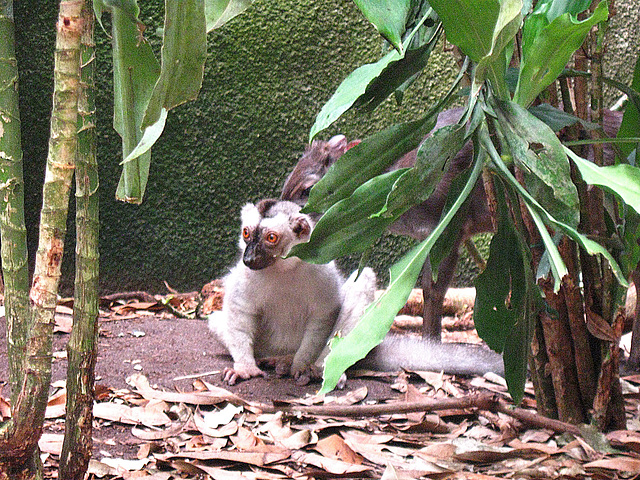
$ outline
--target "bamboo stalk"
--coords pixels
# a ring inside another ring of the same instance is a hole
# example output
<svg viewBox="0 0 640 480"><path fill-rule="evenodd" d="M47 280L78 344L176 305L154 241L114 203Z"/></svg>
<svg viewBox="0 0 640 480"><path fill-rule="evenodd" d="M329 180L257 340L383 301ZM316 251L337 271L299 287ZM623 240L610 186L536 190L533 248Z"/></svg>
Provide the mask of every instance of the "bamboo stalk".
<svg viewBox="0 0 640 480"><path fill-rule="evenodd" d="M82 27L81 11L84 4L83 0L61 0L58 18L54 67L54 87L52 117L39 232L39 244L36 256L36 264L30 295L32 311L31 328L26 348L25 375L16 401L12 408L12 419L0 428L0 471L6 465L16 473L11 478L36 478L38 470L34 454L41 434L51 375L52 343L55 310L64 246L69 196L74 169L77 146L77 109L80 63L79 58Z"/></svg>
<svg viewBox="0 0 640 480"><path fill-rule="evenodd" d="M597 373L591 347L591 336L588 331L585 319L584 302L579 286L576 281L579 277L579 272L577 264L577 253L575 243L565 237L560 243L559 249L570 274L564 278L561 287L568 316L569 327L573 341L577 377L583 404L587 406L592 405L595 395Z"/></svg>
<svg viewBox="0 0 640 480"><path fill-rule="evenodd" d="M559 420L575 424L586 423L586 411L581 401L577 373L575 368L572 338L568 322L564 299L561 290L558 295L553 292L552 281L548 279L541 281L547 303L558 312L559 318L551 318L547 312L541 312L541 318L553 384Z"/></svg>
<svg viewBox="0 0 640 480"><path fill-rule="evenodd" d="M13 7L13 0L1 0L0 5L0 201L0 233L2 240L1 250L5 300L5 313L7 324L7 348L9 364L9 381L12 388L12 405L15 401L19 390L27 336L29 312L28 293L29 288L27 242L24 214L23 156L21 146L21 130L18 100L18 73L15 46Z"/></svg>
<svg viewBox="0 0 640 480"><path fill-rule="evenodd" d="M59 477L70 480L82 480L87 470L92 451L92 431L95 370L98 327L98 242L99 238L98 174L95 135L95 47L93 38L94 24L93 12L90 3L85 3L82 13L83 25L81 52L81 82L78 103L78 152L76 160L76 265L73 318L73 327L67 347L68 364L67 375L67 392L65 434L60 461Z"/></svg>

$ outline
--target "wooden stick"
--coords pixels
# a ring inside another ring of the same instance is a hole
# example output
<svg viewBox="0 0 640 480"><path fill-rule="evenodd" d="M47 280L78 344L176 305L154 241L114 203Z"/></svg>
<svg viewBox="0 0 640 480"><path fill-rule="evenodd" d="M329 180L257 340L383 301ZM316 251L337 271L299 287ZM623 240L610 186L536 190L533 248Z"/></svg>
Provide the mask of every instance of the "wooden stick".
<svg viewBox="0 0 640 480"><path fill-rule="evenodd" d="M362 417L455 409L476 409L506 414L526 424L539 428L545 428L558 433L570 433L576 436L581 436L581 432L576 425L548 418L521 408L510 405L499 399L496 395L487 393L479 393L458 398L436 399L430 399L417 402L400 402L388 404L366 405L347 405L304 406L282 405L277 406L258 404L251 404L265 413L282 412L286 413L338 417Z"/></svg>

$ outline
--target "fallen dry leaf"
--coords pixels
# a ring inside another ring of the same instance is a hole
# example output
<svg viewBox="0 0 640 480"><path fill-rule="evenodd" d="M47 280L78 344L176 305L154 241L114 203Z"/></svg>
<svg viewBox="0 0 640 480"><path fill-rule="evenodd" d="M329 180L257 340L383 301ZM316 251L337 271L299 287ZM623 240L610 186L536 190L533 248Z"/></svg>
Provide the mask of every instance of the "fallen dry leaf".
<svg viewBox="0 0 640 480"><path fill-rule="evenodd" d="M121 423L136 425L141 424L147 426L168 426L172 423L168 416L162 412L154 408L150 409L143 407L130 407L125 405L112 403L95 403L93 411L94 417Z"/></svg>
<svg viewBox="0 0 640 480"><path fill-rule="evenodd" d="M640 453L640 432L627 430L620 430L607 433L606 438L611 442L612 446L617 447L624 447L629 449L637 453Z"/></svg>
<svg viewBox="0 0 640 480"><path fill-rule="evenodd" d="M601 469L613 470L621 472L629 472L637 475L640 471L640 459L628 457L622 457L617 457L598 460L585 464L584 463L584 468L588 470Z"/></svg>
<svg viewBox="0 0 640 480"><path fill-rule="evenodd" d="M131 431L132 435L143 440L150 441L167 439L178 435L188 428L188 424L186 422L182 423L175 423L169 426L168 428L160 430L144 430L134 426Z"/></svg>
<svg viewBox="0 0 640 480"><path fill-rule="evenodd" d="M325 457L340 460L344 462L359 465L363 463L363 457L352 450L344 440L339 435L335 434L318 441L314 448L317 451Z"/></svg>
<svg viewBox="0 0 640 480"><path fill-rule="evenodd" d="M126 379L128 383L137 389L138 393L148 400L155 399L173 403L186 403L194 405L215 405L224 402L228 402L241 405L247 403L236 395L225 389L211 385L208 391L188 392L185 393L156 390L151 387L147 378L142 374L136 373Z"/></svg>
<svg viewBox="0 0 640 480"><path fill-rule="evenodd" d="M292 453L291 458L295 461L304 464L312 465L326 471L331 474L338 475L354 474L373 470L370 466L354 464L335 459L327 458L318 454L308 453L300 450Z"/></svg>
<svg viewBox="0 0 640 480"><path fill-rule="evenodd" d="M352 405L358 403L366 398L368 394L368 390L366 386L363 386L353 391L349 392L344 395L338 396L325 396L325 405Z"/></svg>
<svg viewBox="0 0 640 480"><path fill-rule="evenodd" d="M235 435L230 437L230 439L233 443L236 448L247 451L251 450L255 450L256 446L265 446L263 440L259 438L248 428L243 427L239 427Z"/></svg>
<svg viewBox="0 0 640 480"><path fill-rule="evenodd" d="M280 439L279 442L283 446L292 450L296 449L300 449L318 442L318 437L316 433L308 429L304 429L293 434L285 438Z"/></svg>
<svg viewBox="0 0 640 480"><path fill-rule="evenodd" d="M238 433L238 423L229 421L229 422L218 427L219 423L215 423L216 426L210 425L200 411L196 411L193 416L194 423L197 428L202 434L215 438L227 437Z"/></svg>
<svg viewBox="0 0 640 480"><path fill-rule="evenodd" d="M211 460L220 460L252 465L259 466L267 465L287 459L291 456L291 451L280 447L262 445L260 449L256 448L248 451L240 451L236 450L230 451L212 451L190 452L181 452L177 454L171 454L155 455L156 459L167 461L174 459Z"/></svg>
<svg viewBox="0 0 640 480"><path fill-rule="evenodd" d="M43 433L38 443L41 452L53 454L59 456L62 450L64 435L62 434Z"/></svg>

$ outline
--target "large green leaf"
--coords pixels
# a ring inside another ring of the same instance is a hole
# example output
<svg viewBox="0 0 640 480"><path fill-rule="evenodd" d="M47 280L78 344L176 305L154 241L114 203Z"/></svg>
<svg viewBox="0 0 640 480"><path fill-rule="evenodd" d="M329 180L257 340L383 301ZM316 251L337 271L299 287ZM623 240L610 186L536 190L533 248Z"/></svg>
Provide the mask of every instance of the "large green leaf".
<svg viewBox="0 0 640 480"><path fill-rule="evenodd" d="M465 125L451 125L441 128L423 142L417 153L416 165L405 173L396 181L384 207L380 213L385 215L402 210L422 202L429 197L442 177L448 163L453 159L463 146L465 142Z"/></svg>
<svg viewBox="0 0 640 480"><path fill-rule="evenodd" d="M578 156L566 147L566 151L578 168L584 181L590 185L596 185L604 188L621 198L624 202L640 214L640 168L627 164L623 164L601 167L593 163Z"/></svg>
<svg viewBox="0 0 640 480"><path fill-rule="evenodd" d="M416 282L434 240L432 236L413 249L390 269L390 283L384 294L369 307L354 329L345 337L335 336L331 342L331 350L325 361L324 369L323 382L320 393L326 393L334 389L343 373L351 366L363 358L376 346L381 343L389 330L398 311L406 302Z"/></svg>
<svg viewBox="0 0 640 480"><path fill-rule="evenodd" d="M588 253L592 255L600 254L607 260L614 274L621 285L626 286L627 282L624 273L609 251L605 247L581 234L572 226L559 221L543 208L515 178L505 165L493 146L490 141L483 142L492 159L492 164L503 178L515 189L528 206L536 211L544 223L553 229L561 231L572 239ZM562 271L560 264L556 270Z"/></svg>
<svg viewBox="0 0 640 480"><path fill-rule="evenodd" d="M527 17L523 29L523 48L526 49L531 47L534 43L536 36L540 34L543 29L558 17L565 14L570 14L576 16L586 10L591 3L591 0L542 0L537 2L534 9Z"/></svg>
<svg viewBox="0 0 640 480"><path fill-rule="evenodd" d="M537 118L546 124L555 132L557 132L564 128L581 122L586 128L593 129L597 129L598 125L593 123L587 122L574 115L568 113L547 103L543 103L526 109Z"/></svg>
<svg viewBox="0 0 640 480"><path fill-rule="evenodd" d="M114 128L122 138L124 159L134 149L143 136L141 127L144 114L155 84L160 74L160 67L147 41L140 36L136 19L130 9L111 8L112 20L114 77ZM150 162L150 153L148 150L135 161L125 163L115 196L121 200L134 203L141 203L146 185Z"/></svg>
<svg viewBox="0 0 640 480"><path fill-rule="evenodd" d="M500 9L493 32L491 48L478 63L474 75L475 90L477 91L479 87L486 79L490 80L497 96L502 99L506 100L510 98L505 79L506 72L512 52L512 48L507 48L512 42L514 37L519 30L522 22L521 10L522 6L521 0L501 0Z"/></svg>
<svg viewBox="0 0 640 480"><path fill-rule="evenodd" d="M486 78L490 79L499 98L508 99L508 92L504 77L508 60L505 49L510 43L520 27L521 21L522 0L431 0L430 3L442 21L448 41L456 45L467 55L478 64L474 76L474 95ZM461 21L461 12L464 12L464 21Z"/></svg>
<svg viewBox="0 0 640 480"><path fill-rule="evenodd" d="M574 14L568 12L554 18L548 25L544 25L545 21L539 14L525 22L523 40L521 69L514 97L514 101L523 106L528 106L542 90L552 83L562 71L572 55L582 44L589 31L596 23L606 20L608 16L607 1L603 1L595 8L593 15L579 22Z"/></svg>
<svg viewBox="0 0 640 480"><path fill-rule="evenodd" d="M368 180L382 173L404 154L416 148L425 136L436 125L436 112L429 112L426 116L419 120L390 127L364 140L341 156L322 179L310 192L309 201L303 211L308 212L324 212L332 205L352 194L356 188Z"/></svg>
<svg viewBox="0 0 640 480"><path fill-rule="evenodd" d="M380 73L377 77L371 80L365 91L353 104L353 108L361 108L365 111L371 111L375 108L393 93L398 93L398 89L404 90L409 82L426 67L432 51L437 44L442 30L439 26L434 24L433 29L433 34L427 42L417 48L407 49L403 58L390 62ZM399 100L400 99L396 94L396 99Z"/></svg>
<svg viewBox="0 0 640 480"><path fill-rule="evenodd" d="M430 3L444 24L447 41L457 46L475 62L478 62L492 50L494 31L500 12L501 6L499 0L431 0Z"/></svg>
<svg viewBox="0 0 640 480"><path fill-rule="evenodd" d="M374 108L394 91L406 82L425 66L431 51L437 42L437 26L432 26L433 32L424 42L418 38L420 30L427 19L432 19L433 13L429 8L423 16L405 39L405 45L412 45L406 58L404 48L401 54L396 50L390 51L375 63L366 64L358 68L346 77L332 96L318 114L310 132L310 140L334 122L345 112L354 106L364 106L369 109ZM417 40L418 44L414 45Z"/></svg>
<svg viewBox="0 0 640 480"><path fill-rule="evenodd" d="M206 31L209 32L224 25L226 23L244 11L252 4L254 0L205 0L205 5Z"/></svg>
<svg viewBox="0 0 640 480"><path fill-rule="evenodd" d="M148 105L142 127L147 127L157 122L161 115L162 108L168 110L187 101L195 99L201 87L204 71L204 65L206 58L206 38L204 0L183 0L178 2L170 0L165 0L165 21L163 35L161 72Z"/></svg>
<svg viewBox="0 0 640 480"><path fill-rule="evenodd" d="M315 263L326 263L338 257L352 253L362 252L374 243L386 229L391 222L403 212L397 211L395 217L384 217L376 215L384 205L388 194L397 179L404 173L406 169L400 169L378 176L370 180L354 191L352 195L340 201L331 207L321 218L314 228L309 242L297 245L292 250L289 256L297 256L308 262Z"/></svg>
<svg viewBox="0 0 640 480"><path fill-rule="evenodd" d="M535 224L539 231L547 252L551 265L551 270L554 276L555 284L555 291L559 290L562 278L567 274L567 269L562 258L557 249L557 247L551 238L541 217L541 213L537 209L531 208L533 204L526 202L526 199L534 199L515 179L504 163L501 157L499 156L487 134L481 136L482 144L488 152L492 160L492 164L495 168L497 172L502 173L502 178L510 188L515 190L525 197L525 205L529 208ZM513 203L518 203L514 197ZM534 200L536 206L540 205Z"/></svg>
<svg viewBox="0 0 640 480"><path fill-rule="evenodd" d="M523 173L527 189L547 211L559 220L576 228L579 221L579 201L576 188L571 179L570 166L562 145L554 133L549 127L526 110L513 102L495 102L493 106L497 116L498 124L516 163Z"/></svg>
<svg viewBox="0 0 640 480"><path fill-rule="evenodd" d="M150 149L162 133L168 110L184 102L195 98L201 86L206 56L206 38L203 0L190 0L182 2L165 2L165 20L162 51L162 65L158 74L157 61L144 39L140 40L135 21L131 20L131 11L114 8L114 38L124 39L125 43L114 41L114 74L116 78L116 124L123 123L123 171L116 193L116 198L133 203L142 202L147 181L150 162ZM145 76L143 86L142 76L135 78L135 68L130 68L131 56L138 56L138 45L147 45L143 51L145 61L154 66L152 75ZM135 119L127 118L131 111L135 111ZM123 92L122 100L118 99L118 92Z"/></svg>
<svg viewBox="0 0 640 480"><path fill-rule="evenodd" d="M392 44L397 51L402 54L404 50L402 43L402 39L409 16L413 8L413 0L354 0L357 6L383 37Z"/></svg>
<svg viewBox="0 0 640 480"><path fill-rule="evenodd" d="M365 357L368 352L382 341L389 329L397 312L406 302L432 246L448 225L472 190L482 171L482 161L478 160L475 164L471 175L459 199L455 202L429 237L403 257L404 258L391 268L390 284L386 292L368 308L356 327L344 338L335 337L331 344L331 351L325 361L324 379L321 392L328 392L334 388L343 372L357 361Z"/></svg>
<svg viewBox="0 0 640 480"><path fill-rule="evenodd" d="M521 400L525 384L530 328L527 324L530 319L527 311L530 304L529 296L533 294L528 280L529 270L529 256L522 238L514 224L505 201L504 188L500 180L495 180L498 215L497 230L492 239L490 246L489 258L485 268L475 281L476 295L474 310L474 322L479 335L491 348L498 352L504 352L505 375L511 394L517 404Z"/></svg>
<svg viewBox="0 0 640 480"><path fill-rule="evenodd" d="M358 98L364 94L368 86L391 62L400 60L402 57L397 51L393 50L374 63L361 66L348 75L318 114L314 123L310 131L309 138L311 140L321 131L328 127L335 121L345 112L351 108Z"/></svg>

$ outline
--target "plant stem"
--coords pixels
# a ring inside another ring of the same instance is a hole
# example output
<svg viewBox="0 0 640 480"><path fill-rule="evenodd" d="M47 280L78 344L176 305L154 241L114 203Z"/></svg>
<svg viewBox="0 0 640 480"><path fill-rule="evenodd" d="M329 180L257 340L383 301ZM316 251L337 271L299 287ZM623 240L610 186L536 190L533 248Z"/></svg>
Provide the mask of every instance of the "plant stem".
<svg viewBox="0 0 640 480"><path fill-rule="evenodd" d="M12 388L12 404L15 403L23 373L22 368L28 331L29 306L28 301L28 292L29 288L27 242L24 214L23 156L21 146L21 131L18 100L18 71L15 53L14 20L12 14L13 4L12 0L1 0L0 5L0 203L0 233L2 240L2 265L5 288L5 314L7 322L7 348L9 364L9 381Z"/></svg>
<svg viewBox="0 0 640 480"><path fill-rule="evenodd" d="M25 375L16 401L12 408L12 419L0 428L0 471L11 469L14 473L10 478L36 478L39 469L34 456L41 433L51 376L52 343L54 318L64 245L69 196L74 169L77 146L77 110L80 62L80 39L82 28L81 12L85 0L61 1L58 19L54 68L54 88L51 126L39 232L39 239L34 276L30 293L32 323L26 348Z"/></svg>
<svg viewBox="0 0 640 480"><path fill-rule="evenodd" d="M92 451L92 432L96 347L98 328L98 272L99 268L98 245L99 222L98 207L98 176L95 135L95 47L93 39L94 21L93 12L90 3L85 3L82 13L83 25L81 52L81 74L80 95L78 101L78 153L76 159L76 266L73 327L68 344L67 395L64 443L60 459L59 477L70 480L82 480L87 470Z"/></svg>

